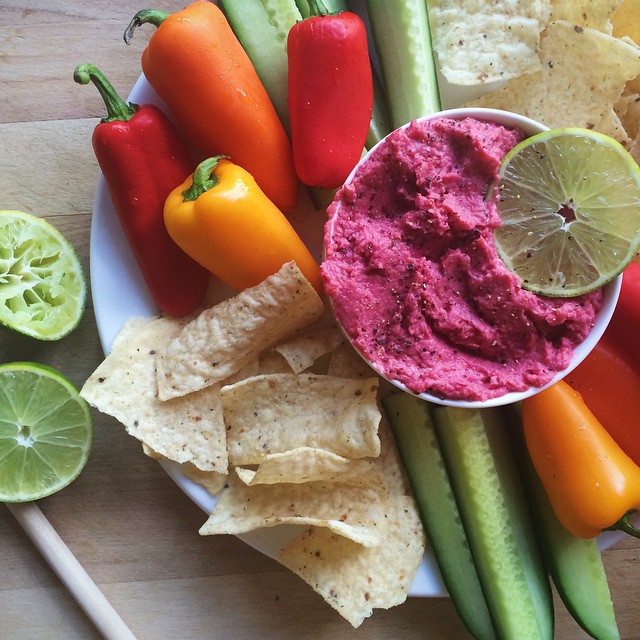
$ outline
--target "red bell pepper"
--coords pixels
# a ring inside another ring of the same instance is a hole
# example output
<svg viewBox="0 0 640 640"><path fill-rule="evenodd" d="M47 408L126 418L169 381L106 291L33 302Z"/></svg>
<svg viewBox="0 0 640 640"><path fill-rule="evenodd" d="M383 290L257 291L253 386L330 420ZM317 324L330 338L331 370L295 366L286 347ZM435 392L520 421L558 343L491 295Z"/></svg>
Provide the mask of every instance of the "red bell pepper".
<svg viewBox="0 0 640 640"><path fill-rule="evenodd" d="M624 271L620 296L610 323L599 343L578 367L566 377L566 381L583 396L585 403L603 426L630 458L640 466L640 428L637 423L640 412L640 264L631 263Z"/></svg>
<svg viewBox="0 0 640 640"><path fill-rule="evenodd" d="M104 100L108 113L95 128L92 140L94 151L105 180L121 225L152 296L159 308L167 314L174 316L185 315L193 311L204 301L210 277L208 272L180 249L170 237L166 229L163 216L164 202L169 193L192 173L194 165L188 149L179 136L174 126L161 110L153 105L130 105L120 98L102 72L91 64L78 65L74 73L74 80L82 85L94 82Z"/></svg>
<svg viewBox="0 0 640 640"><path fill-rule="evenodd" d="M640 362L635 367L621 356L613 336L609 331L603 337L592 351L578 367L564 379L570 386L581 394L586 405L620 447L636 464L640 466L640 428L638 421L640 414Z"/></svg>
<svg viewBox="0 0 640 640"><path fill-rule="evenodd" d="M295 168L299 179L308 186L334 188L342 184L361 156L370 124L373 101L372 76L365 25L359 16L347 11L329 15L320 0L310 0L309 5L313 15L297 23L290 29L287 40L290 125Z"/></svg>
<svg viewBox="0 0 640 640"><path fill-rule="evenodd" d="M632 262L623 272L621 292L612 318L606 332L608 336L621 353L623 358L633 363L640 369L640 263Z"/></svg>

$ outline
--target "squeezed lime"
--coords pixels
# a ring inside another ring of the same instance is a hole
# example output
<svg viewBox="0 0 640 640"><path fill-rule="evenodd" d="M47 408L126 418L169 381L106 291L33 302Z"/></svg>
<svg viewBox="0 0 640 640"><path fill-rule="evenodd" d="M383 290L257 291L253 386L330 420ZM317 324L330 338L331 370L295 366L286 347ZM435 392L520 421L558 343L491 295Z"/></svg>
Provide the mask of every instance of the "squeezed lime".
<svg viewBox="0 0 640 640"><path fill-rule="evenodd" d="M86 279L78 256L73 246L56 228L42 218L21 211L1 210L0 215L0 324L20 333L42 340L57 340L69 334L79 323L84 312L87 293Z"/></svg>
<svg viewBox="0 0 640 640"><path fill-rule="evenodd" d="M93 423L89 407L72 383L63 375L54 369L37 363L17 362L0 365L0 502L24 502L43 498L67 486L79 475L88 460L93 440Z"/></svg>
<svg viewBox="0 0 640 640"><path fill-rule="evenodd" d="M494 232L497 249L506 266L519 276L525 288L547 296L577 296L601 287L619 275L639 251L640 245L640 168L621 144L609 137L590 130L578 128L561 128L540 133L524 140L506 155L499 170L499 193L498 208L503 225Z"/></svg>

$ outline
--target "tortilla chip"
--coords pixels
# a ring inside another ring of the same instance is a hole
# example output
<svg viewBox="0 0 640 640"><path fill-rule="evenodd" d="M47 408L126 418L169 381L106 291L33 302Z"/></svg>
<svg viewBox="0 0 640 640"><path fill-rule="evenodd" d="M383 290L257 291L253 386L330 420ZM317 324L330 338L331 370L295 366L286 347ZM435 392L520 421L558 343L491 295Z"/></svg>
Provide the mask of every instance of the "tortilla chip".
<svg viewBox="0 0 640 640"><path fill-rule="evenodd" d="M640 0L624 0L619 6L617 11L612 15L613 35L617 37L628 37L633 40L636 44L640 45Z"/></svg>
<svg viewBox="0 0 640 640"><path fill-rule="evenodd" d="M381 451L380 456L373 461L380 471L384 479L384 482L390 495L404 495L411 496L413 495L409 480L399 455L391 427L383 411L379 431L379 435L381 443Z"/></svg>
<svg viewBox="0 0 640 640"><path fill-rule="evenodd" d="M550 9L548 0L494 0L490 3L479 0L434 0L429 2L429 16L434 50L437 54L441 71L448 82L457 85L475 85L510 79L539 70L540 66L539 56L540 35L549 17Z"/></svg>
<svg viewBox="0 0 640 640"><path fill-rule="evenodd" d="M262 528L286 524L313 525L326 528L335 533L367 547L379 545L381 541L378 524L384 517L383 507L387 502L376 489L325 482L310 482L298 484L276 484L248 486L232 474L212 513L198 532L202 535L231 534L236 535Z"/></svg>
<svg viewBox="0 0 640 640"><path fill-rule="evenodd" d="M129 433L158 455L180 463L190 462L200 469L227 473L226 434L222 414L219 387L211 387L204 392L175 399L165 403L158 400L156 375L157 351L182 331L185 321L173 318L154 317L128 321L114 342L111 352L88 379L81 390L81 396L99 411L114 417L122 423Z"/></svg>
<svg viewBox="0 0 640 640"><path fill-rule="evenodd" d="M321 298L293 262L284 265L279 271L256 286L245 290L233 297L203 312L184 328L182 332L160 351L158 362L158 384L160 399L166 400L208 387L227 378L243 367L262 350L283 340L294 333L318 320L325 311Z"/></svg>
<svg viewBox="0 0 640 640"><path fill-rule="evenodd" d="M183 474L183 475L203 487L212 496L217 495L223 488L227 478L227 474L214 471L204 471L199 469L189 462L177 464L177 466ZM161 455L143 442L142 445L143 453L154 460L161 461L168 459Z"/></svg>
<svg viewBox="0 0 640 640"><path fill-rule="evenodd" d="M280 562L299 576L317 592L354 627L358 627L377 608L388 609L405 601L412 581L422 560L425 548L424 532L411 498L404 496L394 496L388 500L385 517L380 521L379 526L382 542L378 547L368 548L336 535L331 530L324 528L311 528L284 548L278 556Z"/></svg>
<svg viewBox="0 0 640 640"><path fill-rule="evenodd" d="M616 105L616 111L626 132L631 139L635 138L640 131L640 94L634 93L625 95L620 99Z"/></svg>
<svg viewBox="0 0 640 640"><path fill-rule="evenodd" d="M607 112L599 123L593 127L596 131L613 138L628 148L631 142L631 139L615 109L607 111Z"/></svg>
<svg viewBox="0 0 640 640"><path fill-rule="evenodd" d="M637 47L596 30L585 28L575 28L570 22L556 21L548 26L543 37L541 54L543 69L528 76L511 80L503 87L473 102L471 106L499 108L516 112L539 121L551 128L569 126L594 128L601 123L609 123L613 121L611 114L613 107L623 93L625 83L640 73L640 51Z"/></svg>
<svg viewBox="0 0 640 640"><path fill-rule="evenodd" d="M608 34L613 34L613 27L611 19L622 3L622 0L552 0L552 8L551 21L563 20L584 28L592 28Z"/></svg>
<svg viewBox="0 0 640 640"><path fill-rule="evenodd" d="M284 483L325 482L337 482L354 486L364 486L375 487L386 491L384 478L374 462L370 460L353 460L322 449L307 447L299 447L286 452L270 454L265 457L256 470L236 467L236 471L241 480L248 485Z"/></svg>
<svg viewBox="0 0 640 640"><path fill-rule="evenodd" d="M233 466L258 464L270 453L280 453L303 446L324 449L345 457L358 458L380 455L380 443L377 432L381 415L376 402L378 380L374 378L359 380L303 373L299 374L268 374L256 376L232 385L222 387L221 394L230 461Z"/></svg>
<svg viewBox="0 0 640 640"><path fill-rule="evenodd" d="M349 378L369 378L376 375L372 367L368 365L351 344L347 342L343 342L332 352L328 368L328 375Z"/></svg>
<svg viewBox="0 0 640 640"><path fill-rule="evenodd" d="M273 348L269 348L261 352L259 358L259 363L257 375L262 374L285 373L292 373L291 367L284 357Z"/></svg>
<svg viewBox="0 0 640 640"><path fill-rule="evenodd" d="M223 490L228 478L227 474L214 471L204 471L196 467L190 463L183 463L180 468L183 474L197 484L201 486L212 496L217 496Z"/></svg>
<svg viewBox="0 0 640 640"><path fill-rule="evenodd" d="M640 164L640 134L638 134L632 142L629 148L629 151L636 162Z"/></svg>
<svg viewBox="0 0 640 640"><path fill-rule="evenodd" d="M335 324L326 325L322 324L310 328L301 335L296 336L287 342L276 345L274 349L283 356L294 373L300 373L313 365L318 358L331 352L344 340L344 336Z"/></svg>

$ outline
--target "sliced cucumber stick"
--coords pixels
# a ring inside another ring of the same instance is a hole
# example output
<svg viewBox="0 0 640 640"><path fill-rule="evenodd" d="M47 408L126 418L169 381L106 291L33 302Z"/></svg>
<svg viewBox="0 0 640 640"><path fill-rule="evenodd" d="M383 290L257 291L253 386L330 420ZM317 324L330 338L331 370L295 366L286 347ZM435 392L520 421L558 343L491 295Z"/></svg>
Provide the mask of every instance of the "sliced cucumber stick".
<svg viewBox="0 0 640 640"><path fill-rule="evenodd" d="M229 23L253 64L286 130L289 131L289 123L286 42L289 29L301 16L294 0L220 0L219 3Z"/></svg>
<svg viewBox="0 0 640 640"><path fill-rule="evenodd" d="M437 440L435 429L427 403L406 393L395 393L383 399L384 410L393 430L398 450L411 483L426 534L450 597L462 620L474 637L478 639L489 639L497 637L492 623L466 536Z"/></svg>
<svg viewBox="0 0 640 640"><path fill-rule="evenodd" d="M434 113L440 110L440 100L427 9L426 0L367 0L366 5L382 76L390 114L392 128L397 128L416 118Z"/></svg>
<svg viewBox="0 0 640 640"><path fill-rule="evenodd" d="M552 639L554 629L553 602L547 573L536 538L527 500L515 461L507 428L498 411L491 409L476 410L439 406L433 410L438 436L470 546L490 612L499 636L507 640Z"/></svg>

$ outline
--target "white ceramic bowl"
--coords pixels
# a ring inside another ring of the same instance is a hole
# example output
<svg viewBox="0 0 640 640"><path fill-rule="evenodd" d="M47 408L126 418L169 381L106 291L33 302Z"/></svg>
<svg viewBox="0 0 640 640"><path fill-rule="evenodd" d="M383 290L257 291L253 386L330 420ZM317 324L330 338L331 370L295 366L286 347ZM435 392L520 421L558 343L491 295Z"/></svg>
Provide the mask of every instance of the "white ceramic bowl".
<svg viewBox="0 0 640 640"><path fill-rule="evenodd" d="M616 305L621 286L622 276L619 276L603 288L603 304L596 317L595 325L585 340L576 347L569 365L564 369L556 373L548 383L541 387L530 387L523 391L507 393L487 400L469 401L446 399L426 393L414 394L421 398L436 404L469 408L483 408L501 406L517 402L536 393L562 379L580 364L598 342L608 325ZM419 119L423 121L443 117L458 119L469 117L484 121L491 121L503 126L520 129L527 137L548 129L549 128L529 118L510 112L493 109L475 108L458 108L444 111ZM407 392L412 393L402 382L388 378L374 363L369 360L356 348L365 361L381 376L397 387ZM350 174L344 184L351 182L361 166L380 144L385 144L383 139L363 157ZM331 239L331 225L335 215L329 223L329 232L327 237Z"/></svg>

